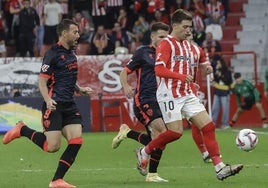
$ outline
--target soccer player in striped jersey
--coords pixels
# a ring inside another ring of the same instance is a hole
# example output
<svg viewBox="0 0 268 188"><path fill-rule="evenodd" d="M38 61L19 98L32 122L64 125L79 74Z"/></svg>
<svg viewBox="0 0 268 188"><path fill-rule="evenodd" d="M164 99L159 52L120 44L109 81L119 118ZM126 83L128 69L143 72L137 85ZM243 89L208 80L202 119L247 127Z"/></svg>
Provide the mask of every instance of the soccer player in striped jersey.
<svg viewBox="0 0 268 188"><path fill-rule="evenodd" d="M188 119L201 130L204 142L213 163L216 172L216 176L219 180L223 180L228 177L236 174L243 168L243 164L232 165L228 165L223 162L220 156L219 148L215 134L215 125L204 106L199 100L195 94L194 77L194 71L195 63L193 60L190 41L185 40L192 30L192 16L190 12L182 9L178 9L172 14L171 21L172 31L170 35L161 41L157 48L156 53L155 73L157 77L158 86L157 91L157 98L162 114L164 121L169 129L163 133L159 134L157 138L153 139L149 144L140 151L138 161L142 164L141 167L146 167L148 162L148 157L155 148L162 148L166 146L166 144L180 138L183 132L183 127L182 120L183 116ZM211 66L207 66L206 73L210 74L213 70Z"/></svg>

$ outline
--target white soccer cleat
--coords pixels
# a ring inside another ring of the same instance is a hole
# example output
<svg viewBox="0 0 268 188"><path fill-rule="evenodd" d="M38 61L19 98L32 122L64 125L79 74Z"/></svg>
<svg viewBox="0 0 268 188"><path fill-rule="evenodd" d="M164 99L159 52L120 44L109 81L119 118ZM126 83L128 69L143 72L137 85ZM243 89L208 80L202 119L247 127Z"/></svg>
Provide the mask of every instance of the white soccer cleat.
<svg viewBox="0 0 268 188"><path fill-rule="evenodd" d="M131 130L128 126L127 124L123 124L119 126L121 127L120 128L118 134L113 138L112 143L112 148L115 149L119 146L122 141L127 138L127 133Z"/></svg>
<svg viewBox="0 0 268 188"><path fill-rule="evenodd" d="M141 148L137 148L135 151L137 159L137 168L141 175L145 176L145 174L146 176L148 172L147 171L147 166L149 161L148 156L143 156L141 150L143 149Z"/></svg>
<svg viewBox="0 0 268 188"><path fill-rule="evenodd" d="M219 180L223 180L229 177L230 176L232 176L239 173L242 170L243 166L242 164L237 164L235 165L227 165L222 168L222 169L217 172L217 177Z"/></svg>
<svg viewBox="0 0 268 188"><path fill-rule="evenodd" d="M159 177L158 173L148 173L146 177L146 182L167 182L169 181L164 179L160 177Z"/></svg>

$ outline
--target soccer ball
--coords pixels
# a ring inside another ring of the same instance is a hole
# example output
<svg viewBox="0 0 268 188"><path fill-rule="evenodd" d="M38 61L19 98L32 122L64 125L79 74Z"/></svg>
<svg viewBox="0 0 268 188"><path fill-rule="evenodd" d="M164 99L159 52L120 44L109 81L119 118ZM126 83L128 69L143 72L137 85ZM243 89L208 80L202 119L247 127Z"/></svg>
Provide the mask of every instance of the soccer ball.
<svg viewBox="0 0 268 188"><path fill-rule="evenodd" d="M246 152L253 150L256 146L258 142L258 137L255 131L254 131L250 129L243 129L241 130L240 130L236 137L236 143L237 147L244 151L248 151Z"/></svg>

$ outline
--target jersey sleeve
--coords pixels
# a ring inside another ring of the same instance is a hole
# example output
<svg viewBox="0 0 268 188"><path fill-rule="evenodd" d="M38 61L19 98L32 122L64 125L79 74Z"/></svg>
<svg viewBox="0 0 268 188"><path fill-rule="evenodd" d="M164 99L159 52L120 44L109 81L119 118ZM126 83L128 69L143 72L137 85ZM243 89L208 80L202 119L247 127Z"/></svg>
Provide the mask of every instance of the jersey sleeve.
<svg viewBox="0 0 268 188"><path fill-rule="evenodd" d="M144 61L143 58L143 52L146 52L143 50L141 49L143 48L136 50L130 60L125 67L125 69L127 72L129 74L136 70L140 68Z"/></svg>
<svg viewBox="0 0 268 188"><path fill-rule="evenodd" d="M40 73L40 77L50 78L53 73L54 69L55 58L55 54L50 48L50 50L46 52L43 59L41 68Z"/></svg>
<svg viewBox="0 0 268 188"><path fill-rule="evenodd" d="M200 64L206 64L206 63L210 64L211 63L207 60L205 51L200 47L199 46L200 54L200 61L199 59Z"/></svg>
<svg viewBox="0 0 268 188"><path fill-rule="evenodd" d="M155 64L156 66L161 64L165 66L166 68L167 63L171 62L170 61L171 55L170 56L171 51L171 47L167 40L162 40L159 45L156 49L156 62Z"/></svg>

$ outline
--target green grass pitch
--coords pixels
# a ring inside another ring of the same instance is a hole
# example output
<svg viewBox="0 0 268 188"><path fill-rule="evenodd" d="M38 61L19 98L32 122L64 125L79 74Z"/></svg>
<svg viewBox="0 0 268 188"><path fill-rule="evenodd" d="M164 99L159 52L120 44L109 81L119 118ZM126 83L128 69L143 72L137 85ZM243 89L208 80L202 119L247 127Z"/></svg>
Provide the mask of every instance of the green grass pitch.
<svg viewBox="0 0 268 188"><path fill-rule="evenodd" d="M182 188L268 188L268 133L267 129L256 129L259 140L257 147L251 152L245 152L238 149L235 144L235 137L238 130L232 129L227 130L217 130L216 132L222 155L225 162L231 164L240 163L244 164L244 169L237 175L222 181L217 180L212 164L205 164L192 140L191 134L189 130L185 130L183 136L179 141L169 144L164 152L158 171L161 177L169 180L169 183L151 183L145 182L145 177L141 176L136 169L136 161L134 149L140 146L140 144L130 139L125 139L117 149L111 149L111 140L118 133L83 133L84 143L74 164L66 175L64 179L80 188L153 188L157 187ZM62 141L62 146L60 151L56 153L45 153L25 138L20 138L7 145L0 144L0 188L46 188L51 180L58 162L59 157L65 148L66 144L65 140Z"/></svg>

